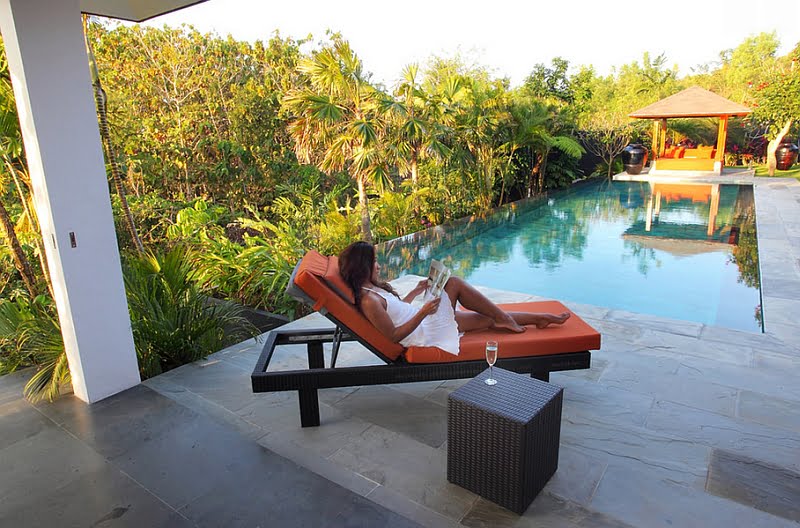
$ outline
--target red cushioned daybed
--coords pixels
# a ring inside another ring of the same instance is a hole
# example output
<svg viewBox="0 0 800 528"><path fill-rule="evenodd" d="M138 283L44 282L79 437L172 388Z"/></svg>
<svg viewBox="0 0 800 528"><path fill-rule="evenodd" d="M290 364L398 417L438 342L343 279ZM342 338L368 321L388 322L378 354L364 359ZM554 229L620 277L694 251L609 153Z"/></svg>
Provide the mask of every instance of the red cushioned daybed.
<svg viewBox="0 0 800 528"><path fill-rule="evenodd" d="M273 330L269 335L251 378L254 392L298 390L300 403L301 426L319 426L319 409L317 389L325 388L452 379L473 377L487 368L484 356L484 346L487 340L497 340L500 344L497 366L532 376L547 381L552 371L590 368L590 350L600 349L600 334L575 314L562 325L539 329L532 327L522 334L487 330L467 333L460 340L460 355L450 354L434 347L405 347L389 340L374 327L354 305L352 293L339 275L337 258L324 256L311 250L299 262L292 275L287 291L333 321L336 327L307 330ZM275 347L280 344L307 344L309 369L289 371L267 371ZM359 342L387 364L377 366L335 367L340 342L354 340ZM545 301L499 305L507 311L559 312L570 311L557 301ZM325 366L322 345L327 342L333 343L329 367Z"/></svg>

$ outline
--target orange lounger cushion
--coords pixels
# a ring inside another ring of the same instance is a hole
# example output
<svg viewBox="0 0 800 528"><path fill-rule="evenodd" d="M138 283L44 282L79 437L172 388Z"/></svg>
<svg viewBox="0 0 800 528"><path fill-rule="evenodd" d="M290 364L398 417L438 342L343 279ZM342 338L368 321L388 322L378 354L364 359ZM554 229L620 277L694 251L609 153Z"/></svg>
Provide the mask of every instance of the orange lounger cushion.
<svg viewBox="0 0 800 528"><path fill-rule="evenodd" d="M502 358L536 356L599 349L601 344L601 337L599 333L577 316L573 314L563 325L552 325L541 330L534 326L528 327L524 333L516 333L488 330L464 334L460 341L460 355L450 354L436 347L409 347L405 353L406 360L411 363L433 363L478 360L485 358L485 343L489 340L496 340L499 344L498 355ZM505 311L562 313L569 310L559 301L543 301L500 305Z"/></svg>
<svg viewBox="0 0 800 528"><path fill-rule="evenodd" d="M544 329L530 328L524 333L516 334L508 332L491 331L471 332L461 338L459 355L450 354L436 347L411 347L406 349L401 345L390 340L375 327L366 318L353 304L353 293L338 273L338 258L325 256L313 250L305 255L297 268L293 277L294 284L313 300L315 310L324 310L393 362L403 355L408 363L432 363L466 361L484 358L485 341L492 339L499 341L499 357L520 357L555 354L600 349L600 334L574 314L564 325L552 326ZM523 311L561 313L569 310L557 300L501 305L506 311Z"/></svg>

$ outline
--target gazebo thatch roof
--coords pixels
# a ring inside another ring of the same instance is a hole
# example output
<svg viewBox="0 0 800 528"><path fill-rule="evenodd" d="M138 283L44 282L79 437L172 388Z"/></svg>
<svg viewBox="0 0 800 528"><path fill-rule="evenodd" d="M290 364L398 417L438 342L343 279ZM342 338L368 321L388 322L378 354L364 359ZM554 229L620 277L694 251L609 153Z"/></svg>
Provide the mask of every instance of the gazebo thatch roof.
<svg viewBox="0 0 800 528"><path fill-rule="evenodd" d="M698 86L694 86L631 113L628 117L647 119L676 118L716 117L727 116L743 116L752 113L749 108L722 97Z"/></svg>

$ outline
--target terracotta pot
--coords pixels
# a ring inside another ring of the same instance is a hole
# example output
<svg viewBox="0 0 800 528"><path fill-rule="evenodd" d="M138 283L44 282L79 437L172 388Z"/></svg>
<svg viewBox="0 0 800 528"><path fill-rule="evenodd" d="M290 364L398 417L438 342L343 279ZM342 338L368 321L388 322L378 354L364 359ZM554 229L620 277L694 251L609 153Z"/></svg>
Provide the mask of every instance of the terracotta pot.
<svg viewBox="0 0 800 528"><path fill-rule="evenodd" d="M635 175L640 174L647 160L648 150L643 145L636 143L627 145L621 154L621 156L625 170L628 174Z"/></svg>
<svg viewBox="0 0 800 528"><path fill-rule="evenodd" d="M797 145L791 142L791 140L784 138L776 151L777 169L780 170L789 170L793 164L797 161L798 155L798 150L800 150Z"/></svg>

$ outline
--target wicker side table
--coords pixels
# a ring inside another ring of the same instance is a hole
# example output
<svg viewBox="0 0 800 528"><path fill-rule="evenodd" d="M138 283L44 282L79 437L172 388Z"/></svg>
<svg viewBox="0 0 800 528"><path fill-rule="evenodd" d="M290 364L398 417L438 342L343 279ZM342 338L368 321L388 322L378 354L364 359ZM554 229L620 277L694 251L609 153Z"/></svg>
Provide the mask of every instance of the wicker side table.
<svg viewBox="0 0 800 528"><path fill-rule="evenodd" d="M448 399L448 439L447 472L448 480L504 507L519 514L523 513L557 469L563 394L563 388L495 367L493 377L499 381L495 386L488 386L484 382L489 373L488 369L452 393Z"/></svg>

